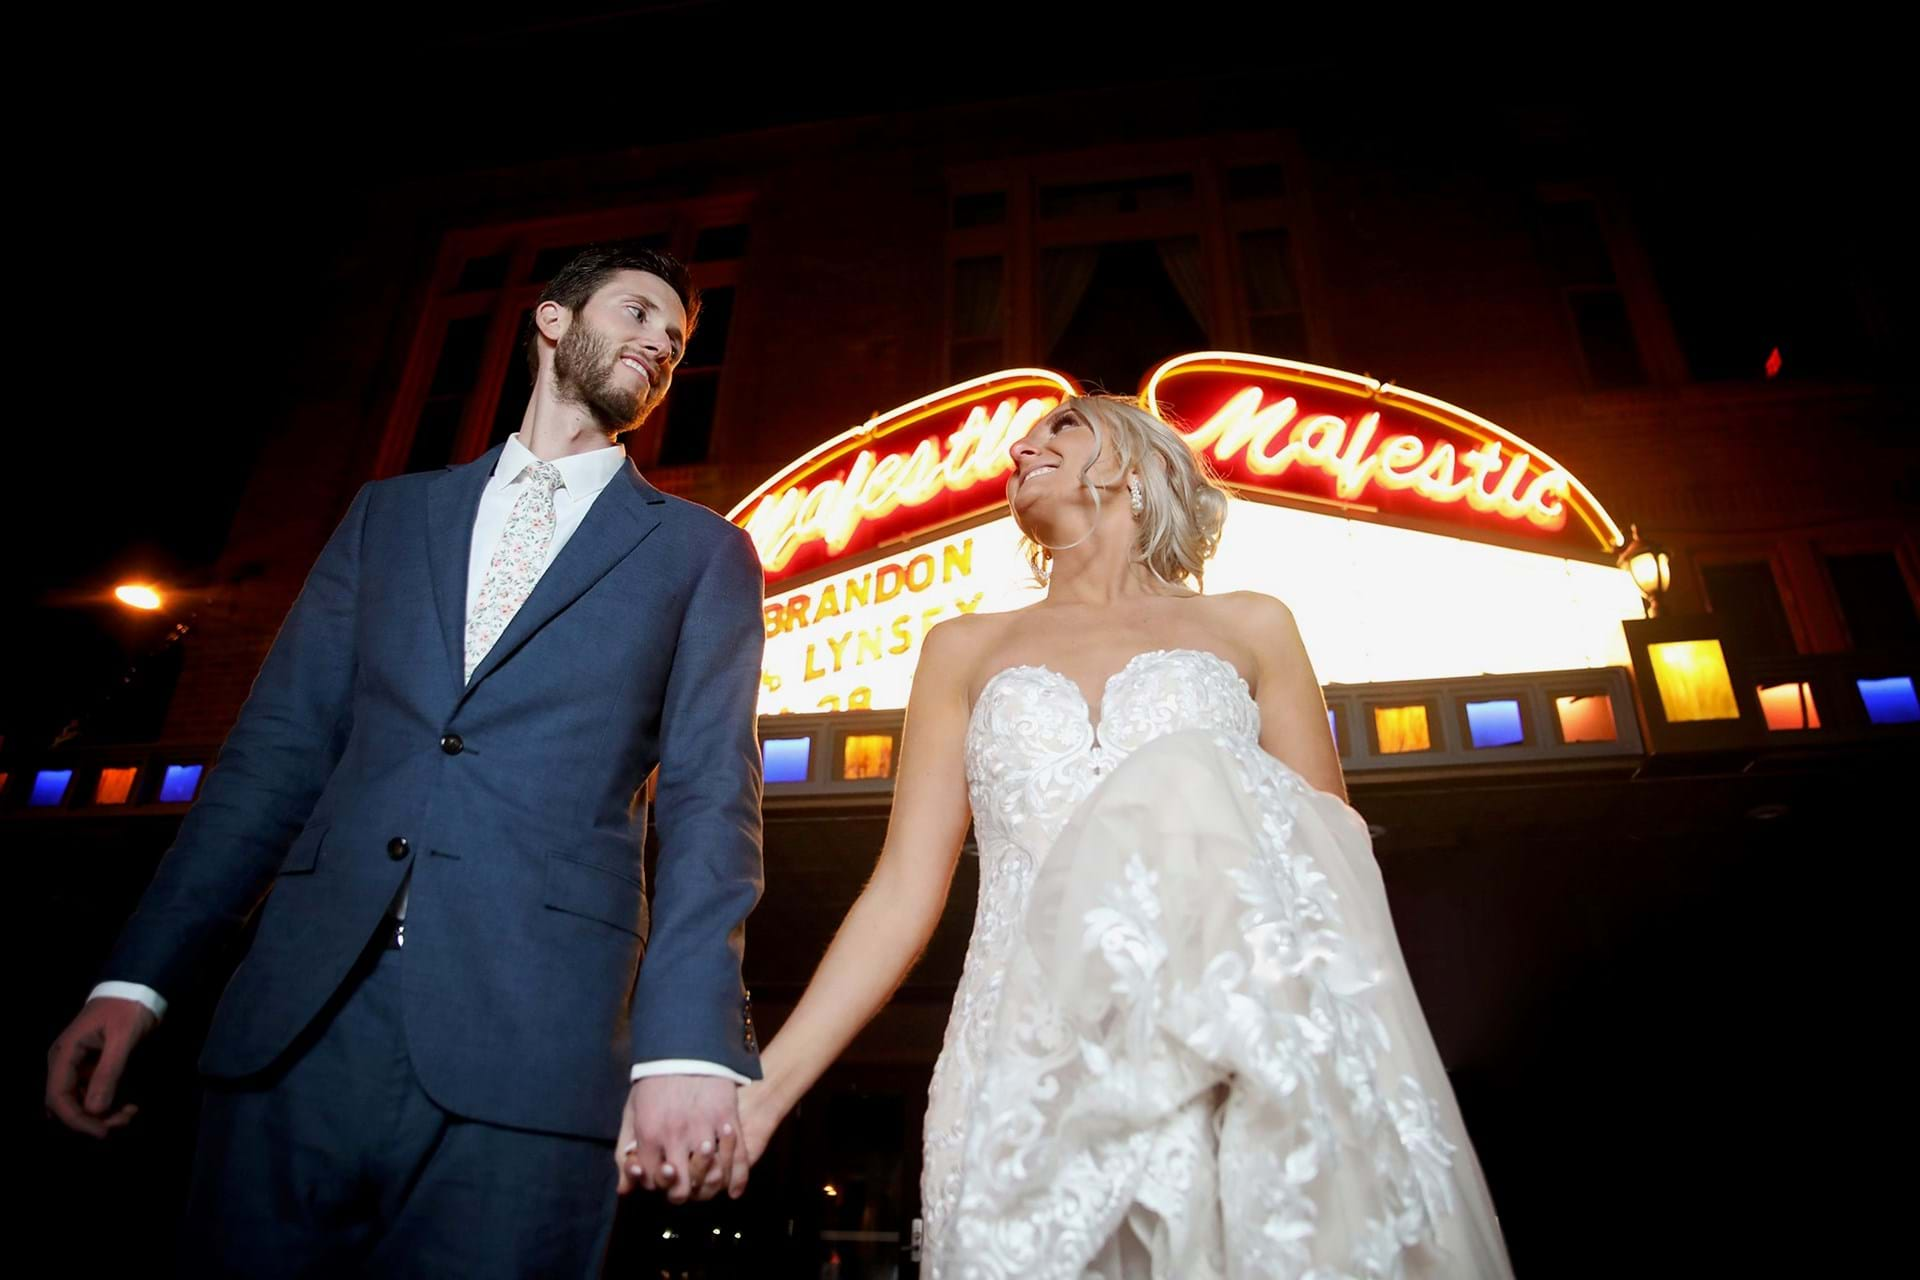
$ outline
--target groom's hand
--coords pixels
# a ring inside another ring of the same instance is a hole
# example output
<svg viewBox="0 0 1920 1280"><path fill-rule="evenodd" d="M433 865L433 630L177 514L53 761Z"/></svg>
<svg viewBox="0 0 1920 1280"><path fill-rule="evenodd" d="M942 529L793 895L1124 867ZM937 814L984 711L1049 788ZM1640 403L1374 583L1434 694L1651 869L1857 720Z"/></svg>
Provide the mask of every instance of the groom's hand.
<svg viewBox="0 0 1920 1280"><path fill-rule="evenodd" d="M740 1124L736 1104L737 1084L723 1077L666 1075L642 1078L631 1086L616 1150L620 1194L627 1194L636 1183L650 1191L664 1191L672 1204L709 1199L728 1186Z"/></svg>
<svg viewBox="0 0 1920 1280"><path fill-rule="evenodd" d="M129 1122L138 1111L133 1105L113 1106L119 1083L133 1047L158 1024L154 1014L137 1002L108 996L90 1000L50 1047L44 1103L48 1113L72 1129L100 1139Z"/></svg>

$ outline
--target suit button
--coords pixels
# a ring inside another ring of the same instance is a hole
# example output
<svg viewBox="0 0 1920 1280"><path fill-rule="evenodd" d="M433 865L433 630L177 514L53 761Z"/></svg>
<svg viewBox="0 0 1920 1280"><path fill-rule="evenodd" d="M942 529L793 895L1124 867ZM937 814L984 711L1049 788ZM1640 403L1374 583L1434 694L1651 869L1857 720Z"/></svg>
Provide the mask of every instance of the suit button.
<svg viewBox="0 0 1920 1280"><path fill-rule="evenodd" d="M410 849L409 843L405 838L396 836L389 841L387 847L388 856L395 861L403 860L408 856Z"/></svg>
<svg viewBox="0 0 1920 1280"><path fill-rule="evenodd" d="M439 745L444 753L451 756L460 754L464 748L463 738L456 734L449 733L441 737Z"/></svg>

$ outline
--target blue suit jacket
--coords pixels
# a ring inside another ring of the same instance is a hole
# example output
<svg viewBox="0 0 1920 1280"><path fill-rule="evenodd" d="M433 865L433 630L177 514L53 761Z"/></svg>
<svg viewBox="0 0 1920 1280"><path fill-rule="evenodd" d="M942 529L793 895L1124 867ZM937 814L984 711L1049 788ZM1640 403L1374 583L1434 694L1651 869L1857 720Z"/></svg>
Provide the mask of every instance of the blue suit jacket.
<svg viewBox="0 0 1920 1280"><path fill-rule="evenodd" d="M109 977L177 992L265 898L255 939L219 1004L200 1063L209 1076L240 1079L271 1068L340 987L411 871L403 1003L408 1048L422 1086L447 1111L490 1123L601 1138L616 1134L632 1061L698 1057L758 1077L757 1054L741 973L744 921L761 893L760 763L755 715L763 642L761 568L745 534L705 508L660 494L629 465L608 484L469 683L461 683L469 543L479 500L499 450L468 465L366 485L315 564L202 791L104 970ZM661 849L650 926L643 884L644 782L656 765Z"/></svg>

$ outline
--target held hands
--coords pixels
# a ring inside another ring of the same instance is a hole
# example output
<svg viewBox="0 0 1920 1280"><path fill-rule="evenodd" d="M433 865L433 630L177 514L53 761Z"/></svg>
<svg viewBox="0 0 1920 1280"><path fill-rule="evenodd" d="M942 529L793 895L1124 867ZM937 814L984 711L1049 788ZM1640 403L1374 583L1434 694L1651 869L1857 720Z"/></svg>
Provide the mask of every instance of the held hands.
<svg viewBox="0 0 1920 1280"><path fill-rule="evenodd" d="M771 1089L762 1081L739 1087L724 1078L700 1076L657 1076L636 1080L631 1088L616 1149L619 1194L627 1195L635 1185L665 1193L671 1204L710 1200L724 1189L731 1198L739 1198L746 1190L750 1166L760 1157L785 1111L773 1102Z"/></svg>
<svg viewBox="0 0 1920 1280"><path fill-rule="evenodd" d="M631 1086L616 1147L619 1195L627 1195L635 1185L665 1193L672 1204L709 1200L725 1188L735 1198L745 1190L747 1159L739 1141L740 1123L735 1097L738 1087L729 1079L708 1076L664 1075L639 1079Z"/></svg>
<svg viewBox="0 0 1920 1280"><path fill-rule="evenodd" d="M154 1014L138 1002L106 996L89 1001L50 1047L44 1103L48 1113L73 1130L100 1139L130 1122L138 1111L132 1104L113 1108L117 1090L131 1051L158 1024Z"/></svg>

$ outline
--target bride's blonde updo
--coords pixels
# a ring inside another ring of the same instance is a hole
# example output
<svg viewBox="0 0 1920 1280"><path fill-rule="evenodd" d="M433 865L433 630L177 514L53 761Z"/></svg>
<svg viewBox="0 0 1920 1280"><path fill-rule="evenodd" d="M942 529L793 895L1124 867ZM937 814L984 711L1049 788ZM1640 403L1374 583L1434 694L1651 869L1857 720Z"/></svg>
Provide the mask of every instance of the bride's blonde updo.
<svg viewBox="0 0 1920 1280"><path fill-rule="evenodd" d="M1121 487L1130 472L1140 475L1143 510L1136 519L1133 558L1164 582L1202 587L1205 564L1217 547L1228 506L1228 495L1201 456L1195 454L1178 432L1131 397L1085 395L1067 397L1059 408L1074 408L1084 416L1095 437L1095 452L1078 477L1094 499L1096 523L1103 496L1089 475L1111 453L1118 461ZM1038 582L1046 583L1049 551L1022 526L1022 548ZM1018 472L1008 482L1008 501L1012 508L1019 481Z"/></svg>

